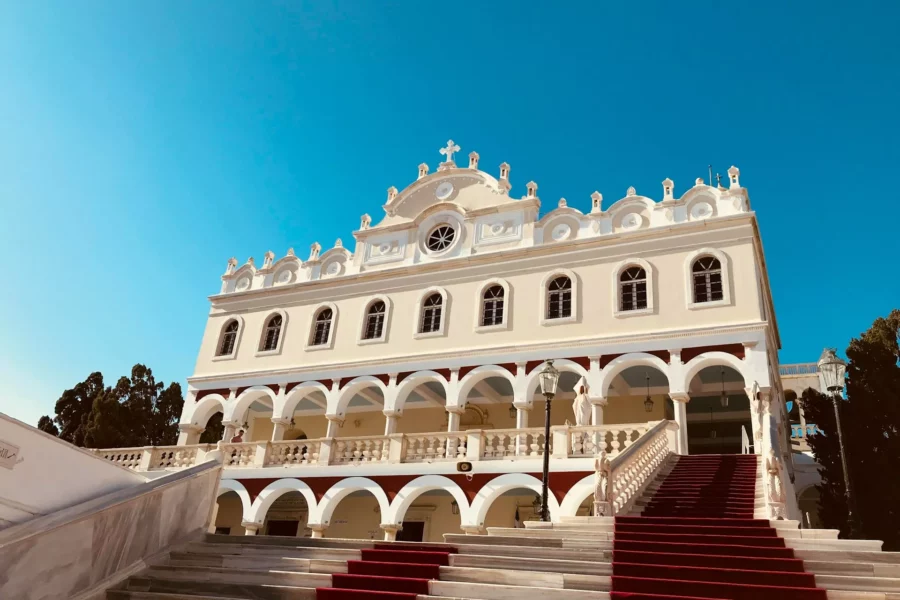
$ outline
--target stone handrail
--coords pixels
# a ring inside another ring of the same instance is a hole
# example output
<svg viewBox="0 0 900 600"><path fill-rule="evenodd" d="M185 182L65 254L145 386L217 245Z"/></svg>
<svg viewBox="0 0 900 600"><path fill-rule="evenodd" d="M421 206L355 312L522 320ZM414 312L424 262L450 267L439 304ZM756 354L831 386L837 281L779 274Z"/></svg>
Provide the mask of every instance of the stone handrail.
<svg viewBox="0 0 900 600"><path fill-rule="evenodd" d="M545 445L543 427L516 429L489 429L452 432L437 432L281 441L266 441L131 448L91 450L94 454L135 471L151 471L181 469L202 463L209 452L220 450L225 469L248 468L303 467L321 465L351 465L365 463L419 463L494 460L518 460L537 459L543 456ZM604 450L611 459L625 454L643 439L654 423L593 426L551 426L553 459L589 458Z"/></svg>
<svg viewBox="0 0 900 600"><path fill-rule="evenodd" d="M610 463L610 483L607 497L611 508L612 515L628 512L647 486L656 476L668 457L675 449L675 431L677 427L673 422L664 420L656 423L633 444L613 458Z"/></svg>

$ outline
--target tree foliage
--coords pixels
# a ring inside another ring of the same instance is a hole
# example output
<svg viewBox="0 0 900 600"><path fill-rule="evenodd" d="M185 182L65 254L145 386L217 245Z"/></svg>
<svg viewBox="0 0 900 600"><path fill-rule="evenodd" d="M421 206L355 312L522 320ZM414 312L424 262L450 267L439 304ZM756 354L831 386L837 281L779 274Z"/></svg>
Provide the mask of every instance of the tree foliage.
<svg viewBox="0 0 900 600"><path fill-rule="evenodd" d="M121 377L114 386L105 386L102 374L98 372L91 373L84 381L63 392L55 406L56 418L41 417L38 427L78 446L101 448L175 444L178 436L177 424L183 405L181 385L173 382L168 386L155 380L151 369L139 363L132 368L131 377Z"/></svg>
<svg viewBox="0 0 900 600"><path fill-rule="evenodd" d="M900 423L900 310L895 310L888 317L877 319L869 330L851 341L846 353L849 360L846 385L847 401L839 401L844 444L855 502L864 538L884 540L884 550L900 550ZM817 461L821 466L820 515L825 527L840 529L845 536L849 532L842 465L832 398L808 389L803 395L802 401L807 422L816 423L824 435L810 436L809 443Z"/></svg>

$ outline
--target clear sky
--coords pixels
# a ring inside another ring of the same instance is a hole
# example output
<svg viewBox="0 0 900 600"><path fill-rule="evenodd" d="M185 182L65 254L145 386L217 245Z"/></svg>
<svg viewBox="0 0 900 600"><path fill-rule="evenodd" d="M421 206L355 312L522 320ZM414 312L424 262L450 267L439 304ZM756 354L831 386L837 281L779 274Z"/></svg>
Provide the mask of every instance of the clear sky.
<svg viewBox="0 0 900 600"><path fill-rule="evenodd" d="M99 369L111 382L142 361L162 380L184 382L193 369L208 309L207 295L217 292L228 257L283 255L290 246L304 259L313 240L329 248L339 236L348 244L363 212L379 216L388 186L406 187L423 160L435 168L447 138L481 154L481 167L495 175L502 160L510 163L515 197L534 179L546 209L565 196L570 205L587 211L595 188L610 202L623 196L628 185L658 200L665 176L674 179L678 196L712 165L717 173L737 164L759 217L782 339L781 362L815 361L824 345L843 347L879 316L900 305L900 193L900 47L898 2L451 2L134 2L29 0L0 2L0 255L6 264L0 296L0 410L32 423L51 410L61 391Z"/></svg>

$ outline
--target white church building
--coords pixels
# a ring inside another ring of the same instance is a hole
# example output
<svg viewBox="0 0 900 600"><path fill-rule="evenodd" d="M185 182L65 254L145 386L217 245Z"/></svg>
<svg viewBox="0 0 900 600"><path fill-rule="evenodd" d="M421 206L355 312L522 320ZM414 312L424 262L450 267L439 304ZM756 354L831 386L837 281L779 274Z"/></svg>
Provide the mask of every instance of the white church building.
<svg viewBox="0 0 900 600"><path fill-rule="evenodd" d="M207 424L219 412L226 431L218 446L226 460L214 528L220 533L440 541L444 533L480 533L490 526L510 526L535 518L544 450L545 403L536 377L547 359L562 373L552 404L549 511L554 518L590 514L594 502L594 457L604 450L618 469L609 500L615 512L629 508L645 485L642 474L663 450L686 454L758 453L780 464L777 483L766 477L766 513L800 519L792 481L791 432L778 365L779 335L757 220L737 167L729 168L725 187L698 180L679 197L668 178L648 198L630 187L619 200L607 201L598 191L583 201L558 200L542 217L537 183L527 182L525 196L511 196L511 166L502 162L494 175L482 170L476 151L458 166L459 147L451 141L441 150L442 160L434 173L423 163L414 181L401 190L390 186L381 217L362 216L351 245L338 239L327 251L315 242L305 260L290 250L281 259L266 251L261 263L230 260L212 304L193 376L189 378L177 447L101 451L113 461L148 473L197 464L217 444L200 442ZM575 384L583 378L591 408L589 419L574 414Z"/></svg>

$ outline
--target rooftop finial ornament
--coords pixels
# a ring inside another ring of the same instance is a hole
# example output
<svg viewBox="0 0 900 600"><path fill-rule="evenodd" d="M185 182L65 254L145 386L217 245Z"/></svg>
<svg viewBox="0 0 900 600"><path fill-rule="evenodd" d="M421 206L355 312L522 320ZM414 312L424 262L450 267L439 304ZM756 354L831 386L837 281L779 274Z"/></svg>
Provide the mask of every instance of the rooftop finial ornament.
<svg viewBox="0 0 900 600"><path fill-rule="evenodd" d="M428 165L425 163L421 163L418 167L418 179L420 179L428 175L429 169Z"/></svg>
<svg viewBox="0 0 900 600"><path fill-rule="evenodd" d="M674 186L674 182L670 179L666 178L662 183L664 190L664 201L673 199Z"/></svg>
<svg viewBox="0 0 900 600"><path fill-rule="evenodd" d="M456 166L453 160L453 154L461 150L460 148L452 139L447 141L447 146L441 149L439 153L446 157L446 161L442 162L438 169L441 170Z"/></svg>
<svg viewBox="0 0 900 600"><path fill-rule="evenodd" d="M591 194L592 206L591 213L596 213L602 211L602 201L603 197L602 194L597 191Z"/></svg>
<svg viewBox="0 0 900 600"><path fill-rule="evenodd" d="M387 202L389 203L395 199L398 194L398 189L394 186L392 186L388 188L387 193Z"/></svg>
<svg viewBox="0 0 900 600"><path fill-rule="evenodd" d="M535 198L537 189L538 189L538 185L533 181L529 181L526 185L527 195L528 198Z"/></svg>
<svg viewBox="0 0 900 600"><path fill-rule="evenodd" d="M627 189L626 194L627 197L635 196L636 194L636 189L632 186L631 186Z"/></svg>
<svg viewBox="0 0 900 600"><path fill-rule="evenodd" d="M238 263L237 258L233 257L228 260L226 271L224 275L231 275L234 271Z"/></svg>
<svg viewBox="0 0 900 600"><path fill-rule="evenodd" d="M308 261L313 261L318 260L321 249L321 246L318 242L314 242L310 248L310 253Z"/></svg>
<svg viewBox="0 0 900 600"><path fill-rule="evenodd" d="M275 253L270 250L264 254L264 260L263 269L267 269L271 267L274 261Z"/></svg>
<svg viewBox="0 0 900 600"><path fill-rule="evenodd" d="M370 215L364 213L361 217L360 230L364 230L369 228L371 224L371 219Z"/></svg>
<svg viewBox="0 0 900 600"><path fill-rule="evenodd" d="M740 177L740 170L735 166L731 166L727 172L729 176L730 182L730 189L740 189L739 175Z"/></svg>
<svg viewBox="0 0 900 600"><path fill-rule="evenodd" d="M478 170L478 162L480 157L478 153L473 151L469 155L469 169Z"/></svg>

